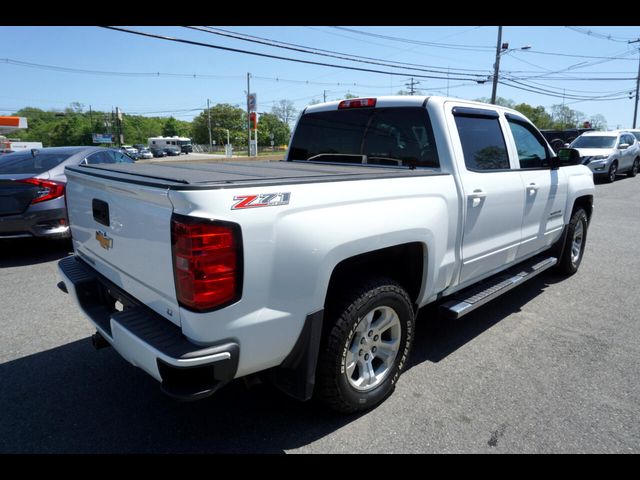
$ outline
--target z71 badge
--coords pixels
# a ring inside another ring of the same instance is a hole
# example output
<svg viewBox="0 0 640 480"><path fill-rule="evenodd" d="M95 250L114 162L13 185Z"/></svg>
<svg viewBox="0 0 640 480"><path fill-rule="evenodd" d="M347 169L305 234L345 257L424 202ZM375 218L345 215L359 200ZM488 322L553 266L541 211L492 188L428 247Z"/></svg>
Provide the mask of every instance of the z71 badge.
<svg viewBox="0 0 640 480"><path fill-rule="evenodd" d="M251 195L246 195L234 196L233 200L236 201L230 209L242 209L263 207L287 205L289 204L290 192L284 193L275 193Z"/></svg>

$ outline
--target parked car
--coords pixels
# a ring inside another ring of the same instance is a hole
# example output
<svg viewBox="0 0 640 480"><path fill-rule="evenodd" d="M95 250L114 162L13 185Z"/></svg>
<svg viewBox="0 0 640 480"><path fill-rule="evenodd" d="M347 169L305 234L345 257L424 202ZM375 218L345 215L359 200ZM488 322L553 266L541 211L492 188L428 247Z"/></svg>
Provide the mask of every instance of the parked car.
<svg viewBox="0 0 640 480"><path fill-rule="evenodd" d="M164 150L165 149L152 147L151 146L150 151L154 158L164 157L168 155L167 154Z"/></svg>
<svg viewBox="0 0 640 480"><path fill-rule="evenodd" d="M131 159L117 150L100 147L55 147L16 152L0 157L0 238L43 237L68 238L70 234L65 203L65 188L66 184L65 167L82 164L121 163L134 163Z"/></svg>
<svg viewBox="0 0 640 480"><path fill-rule="evenodd" d="M137 149L139 152L144 149L148 149L147 145L143 144L133 144L133 148Z"/></svg>
<svg viewBox="0 0 640 480"><path fill-rule="evenodd" d="M402 371L408 367L418 308L437 304L449 319L459 318L554 266L564 275L576 273L583 258L595 191L591 170L577 163L578 151L567 150L557 157L533 124L517 111L494 105L433 96L395 96L331 102L307 107L299 118L285 161L257 163L251 161L215 164L155 162L137 174L130 166L69 167L69 211L75 255L58 262L64 288L96 328L95 347L113 345L120 355L161 382L164 393L187 401L208 397L232 379L262 372L281 390L303 401L315 396L331 408L347 413L373 407L391 394ZM565 292L567 302L583 301L585 292ZM105 356L106 373L121 366Z"/></svg>
<svg viewBox="0 0 640 480"><path fill-rule="evenodd" d="M131 159L136 160L140 158L138 149L131 146L122 146L121 145L120 150L131 158Z"/></svg>
<svg viewBox="0 0 640 480"><path fill-rule="evenodd" d="M631 177L636 176L640 167L640 144L634 135L627 131L616 130L607 132L595 131L583 133L571 143L570 147L578 150L581 159L581 163L589 167L595 176L603 178L610 183L614 181L618 173L626 173Z"/></svg>
<svg viewBox="0 0 640 480"><path fill-rule="evenodd" d="M179 156L181 152L181 151L179 148L175 147L165 147L163 150L166 152L167 156Z"/></svg>
<svg viewBox="0 0 640 480"><path fill-rule="evenodd" d="M140 149L138 154L139 158L144 159L152 159L154 156L151 151L147 148L143 148L141 149Z"/></svg>

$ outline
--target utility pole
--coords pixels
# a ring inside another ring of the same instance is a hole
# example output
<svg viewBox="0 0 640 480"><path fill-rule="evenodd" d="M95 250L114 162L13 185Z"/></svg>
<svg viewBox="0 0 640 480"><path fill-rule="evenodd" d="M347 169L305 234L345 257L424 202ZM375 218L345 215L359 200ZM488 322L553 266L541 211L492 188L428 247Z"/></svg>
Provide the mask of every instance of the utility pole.
<svg viewBox="0 0 640 480"><path fill-rule="evenodd" d="M323 101L326 102L326 92L328 91L324 90L323 91Z"/></svg>
<svg viewBox="0 0 640 480"><path fill-rule="evenodd" d="M633 118L633 124L632 128L636 128L637 113L638 107L638 98L640 87L640 47L639 49L639 56L638 75L636 81L635 104ZM639 39L633 40L628 42L629 44L633 43L637 43L640 42L640 37Z"/></svg>
<svg viewBox="0 0 640 480"><path fill-rule="evenodd" d="M248 71L247 76L247 122L248 140L248 144L247 149L248 153L247 156L251 157L251 132L250 109L249 101L250 91L250 74Z"/></svg>
<svg viewBox="0 0 640 480"><path fill-rule="evenodd" d="M213 152L212 136L211 125L210 104L210 100L208 99L207 99L207 103L208 123L209 143L210 147L210 152Z"/></svg>
<svg viewBox="0 0 640 480"><path fill-rule="evenodd" d="M409 83L404 85L407 86L410 90L410 95L412 95L412 97L415 93L415 86L421 82L416 82L412 76Z"/></svg>
<svg viewBox="0 0 640 480"><path fill-rule="evenodd" d="M502 26L498 26L498 35L496 49L496 56L494 66L493 85L492 87L491 104L495 104L496 100L496 96L498 80L499 68L500 58L502 43Z"/></svg>

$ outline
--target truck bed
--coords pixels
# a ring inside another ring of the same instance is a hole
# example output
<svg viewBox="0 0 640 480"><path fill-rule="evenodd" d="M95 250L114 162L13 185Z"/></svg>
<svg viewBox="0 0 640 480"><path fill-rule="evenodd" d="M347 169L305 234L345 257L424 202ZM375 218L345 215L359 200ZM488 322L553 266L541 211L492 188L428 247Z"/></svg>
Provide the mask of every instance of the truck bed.
<svg viewBox="0 0 640 480"><path fill-rule="evenodd" d="M131 183L181 190L186 189L215 189L251 186L262 186L297 183L311 183L362 180L395 177L407 177L440 175L444 173L423 169L413 170L403 167L372 165L343 165L312 162L262 161L212 162L210 163L182 162L177 163L113 164L87 165L68 167L68 170L94 176L119 180Z"/></svg>

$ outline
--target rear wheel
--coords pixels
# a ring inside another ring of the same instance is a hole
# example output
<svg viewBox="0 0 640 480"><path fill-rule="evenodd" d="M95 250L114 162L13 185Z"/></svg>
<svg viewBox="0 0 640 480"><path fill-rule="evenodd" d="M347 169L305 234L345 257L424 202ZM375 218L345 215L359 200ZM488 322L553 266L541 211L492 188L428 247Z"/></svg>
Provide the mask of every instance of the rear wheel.
<svg viewBox="0 0 640 480"><path fill-rule="evenodd" d="M588 223L587 214L583 208L578 208L573 214L568 227L567 236L561 256L561 260L558 266L558 271L564 274L569 275L576 273L581 263L586 243Z"/></svg>
<svg viewBox="0 0 640 480"><path fill-rule="evenodd" d="M381 402L392 393L400 374L406 365L414 334L415 315L409 298L405 290L393 280L381 277L361 284L346 293L343 298L327 309L327 320L335 322L326 333L321 346L317 375L317 398L332 409L342 412L353 412L370 408Z"/></svg>
<svg viewBox="0 0 640 480"><path fill-rule="evenodd" d="M636 158L634 161L632 168L628 173L628 176L631 177L635 177L637 174L640 168L640 158Z"/></svg>

